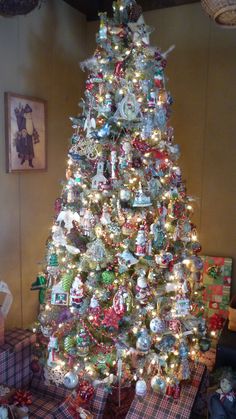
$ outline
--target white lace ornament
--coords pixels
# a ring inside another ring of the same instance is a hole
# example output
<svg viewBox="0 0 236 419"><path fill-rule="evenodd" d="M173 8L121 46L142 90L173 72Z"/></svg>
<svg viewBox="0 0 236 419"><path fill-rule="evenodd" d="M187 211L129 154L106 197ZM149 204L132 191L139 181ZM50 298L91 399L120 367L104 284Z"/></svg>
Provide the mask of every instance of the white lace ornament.
<svg viewBox="0 0 236 419"><path fill-rule="evenodd" d="M46 367L44 367L44 373L45 383L46 385L50 385L51 383L52 382L58 386L62 384L63 384L65 374L67 373L67 370L61 367L62 366L58 366L54 368Z"/></svg>
<svg viewBox="0 0 236 419"><path fill-rule="evenodd" d="M80 156L85 156L89 159L91 160L95 160L98 156L98 146L95 141L91 137L87 136L88 137L79 140L79 142L71 147L70 152L73 154L77 154Z"/></svg>

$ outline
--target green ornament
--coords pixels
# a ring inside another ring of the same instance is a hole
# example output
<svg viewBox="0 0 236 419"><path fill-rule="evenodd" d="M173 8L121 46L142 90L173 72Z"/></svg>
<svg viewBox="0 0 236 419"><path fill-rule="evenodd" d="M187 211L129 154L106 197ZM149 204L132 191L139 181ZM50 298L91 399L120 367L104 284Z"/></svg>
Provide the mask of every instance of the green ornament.
<svg viewBox="0 0 236 419"><path fill-rule="evenodd" d="M50 266L54 266L54 267L58 266L58 258L56 253L52 253L54 254L51 254L49 260L49 264Z"/></svg>
<svg viewBox="0 0 236 419"><path fill-rule="evenodd" d="M67 273L69 274L64 274L62 278L62 287L65 292L69 292L72 285L73 280L74 278L72 273Z"/></svg>
<svg viewBox="0 0 236 419"><path fill-rule="evenodd" d="M102 274L102 283L106 284L107 285L112 284L115 279L115 275L113 271L104 271Z"/></svg>
<svg viewBox="0 0 236 419"><path fill-rule="evenodd" d="M72 347L73 348L75 344L75 340L74 339L71 335L67 336L66 336L64 340L64 348L67 353L71 351Z"/></svg>

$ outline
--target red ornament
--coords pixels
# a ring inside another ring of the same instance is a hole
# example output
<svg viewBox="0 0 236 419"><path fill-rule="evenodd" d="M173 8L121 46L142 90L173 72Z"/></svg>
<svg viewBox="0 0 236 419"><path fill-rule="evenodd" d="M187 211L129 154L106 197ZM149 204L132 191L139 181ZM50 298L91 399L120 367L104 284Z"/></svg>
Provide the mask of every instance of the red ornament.
<svg viewBox="0 0 236 419"><path fill-rule="evenodd" d="M61 198L57 198L55 201L54 205L54 209L56 213L57 216L60 212L62 207L62 202Z"/></svg>
<svg viewBox="0 0 236 419"><path fill-rule="evenodd" d="M223 327L225 320L223 317L216 313L210 317L209 320L209 328L212 332L213 331L221 330Z"/></svg>
<svg viewBox="0 0 236 419"><path fill-rule="evenodd" d="M94 85L94 83L92 82L90 77L89 77L86 82L86 90L92 91L91 90L93 89Z"/></svg>
<svg viewBox="0 0 236 419"><path fill-rule="evenodd" d="M119 328L119 324L120 316L115 312L113 307L111 307L107 309L104 309L104 319L102 320L102 324L107 327L114 327L112 328L118 329Z"/></svg>
<svg viewBox="0 0 236 419"><path fill-rule="evenodd" d="M32 396L30 392L22 390L17 390L14 396L14 403L15 405L23 407L23 406L27 406L32 404Z"/></svg>
<svg viewBox="0 0 236 419"><path fill-rule="evenodd" d="M181 389L179 384L175 384L173 392L173 398L175 399L179 399L180 395Z"/></svg>
<svg viewBox="0 0 236 419"><path fill-rule="evenodd" d="M76 392L77 390L77 395L86 403L90 401L94 395L95 390L94 389L94 388L88 381L84 380L82 381L80 381L79 386L78 385Z"/></svg>
<svg viewBox="0 0 236 419"><path fill-rule="evenodd" d="M169 384L168 386L167 384L166 391L166 395L170 397L172 397L174 393L174 386Z"/></svg>
<svg viewBox="0 0 236 419"><path fill-rule="evenodd" d="M123 68L123 63L124 65L123 61L118 61L115 66L114 75L117 77L122 77L123 73L124 73Z"/></svg>

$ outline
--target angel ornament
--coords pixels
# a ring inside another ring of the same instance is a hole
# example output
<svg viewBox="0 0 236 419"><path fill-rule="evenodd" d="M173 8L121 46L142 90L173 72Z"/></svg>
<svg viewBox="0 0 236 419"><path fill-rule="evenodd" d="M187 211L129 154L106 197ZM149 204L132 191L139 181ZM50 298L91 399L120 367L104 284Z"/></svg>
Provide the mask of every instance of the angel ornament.
<svg viewBox="0 0 236 419"><path fill-rule="evenodd" d="M129 92L122 100L118 105L117 116L122 119L129 121L135 120L141 115L140 106L136 99L136 96L132 93Z"/></svg>

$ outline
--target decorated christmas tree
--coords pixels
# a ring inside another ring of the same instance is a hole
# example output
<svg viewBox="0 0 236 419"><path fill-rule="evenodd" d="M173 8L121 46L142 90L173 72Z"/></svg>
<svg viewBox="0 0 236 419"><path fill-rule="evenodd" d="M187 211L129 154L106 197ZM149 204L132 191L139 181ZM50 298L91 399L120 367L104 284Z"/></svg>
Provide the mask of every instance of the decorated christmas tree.
<svg viewBox="0 0 236 419"><path fill-rule="evenodd" d="M96 384L102 382L112 385L124 385L136 380L136 394L143 396L149 381L153 390L179 397L179 381L191 378L189 358L197 359L198 352L210 348L204 321L194 298L198 292L202 262L199 254L201 247L197 239L195 227L190 219L192 215L192 200L187 194L178 164L179 148L174 142L173 130L169 123L172 98L166 88L165 71L167 54L149 44L150 27L145 24L140 8L134 0L119 0L113 4L114 14L112 20L104 13L100 13L100 27L96 38L97 46L93 57L82 63L82 68L88 71L84 98L80 103L82 110L80 115L71 119L73 130L65 181L60 198L56 200L54 223L47 244L45 268L31 288L43 290L40 294L41 310L39 316L40 328L45 338L46 351L45 372L49 380L74 388L83 380Z"/></svg>

